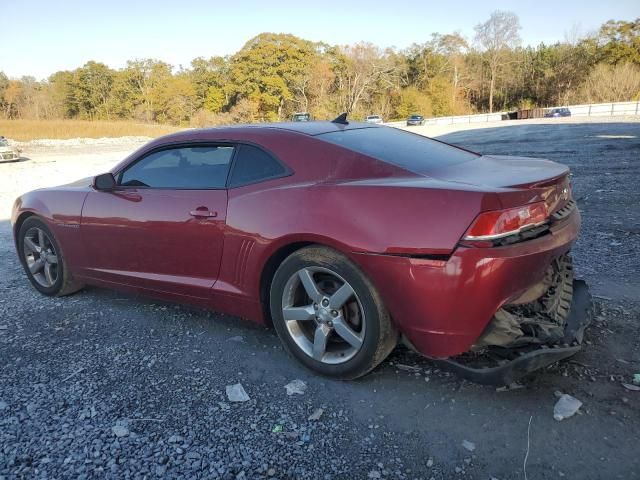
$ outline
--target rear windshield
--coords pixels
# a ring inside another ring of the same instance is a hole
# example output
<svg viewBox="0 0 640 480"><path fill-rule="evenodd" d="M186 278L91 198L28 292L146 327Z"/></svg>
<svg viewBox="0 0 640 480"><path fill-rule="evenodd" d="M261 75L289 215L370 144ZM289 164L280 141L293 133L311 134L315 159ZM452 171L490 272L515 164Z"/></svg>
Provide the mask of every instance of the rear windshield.
<svg viewBox="0 0 640 480"><path fill-rule="evenodd" d="M379 128L363 128L338 131L321 134L318 137L337 145L400 167L417 174L426 174L434 168L462 163L474 159L479 155L433 140L421 135L390 127L383 127Z"/></svg>

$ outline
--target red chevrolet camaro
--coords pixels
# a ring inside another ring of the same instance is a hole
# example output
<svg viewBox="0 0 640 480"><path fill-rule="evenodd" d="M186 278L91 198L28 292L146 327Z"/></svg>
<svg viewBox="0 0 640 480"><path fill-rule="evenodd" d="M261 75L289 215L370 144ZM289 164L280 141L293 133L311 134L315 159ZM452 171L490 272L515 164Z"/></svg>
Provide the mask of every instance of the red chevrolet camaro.
<svg viewBox="0 0 640 480"><path fill-rule="evenodd" d="M18 255L33 286L44 295L62 296L76 291L86 284L122 289L195 305L273 325L287 349L304 365L325 375L348 379L364 375L385 359L399 341L477 381L502 383L578 351L588 309L576 306L587 290L574 280L569 251L578 234L581 217L571 196L568 167L550 161L519 157L483 156L433 139L389 127L347 121L343 115L332 122L287 123L184 131L151 141L103 175L63 186L32 191L15 200L12 221Z"/></svg>

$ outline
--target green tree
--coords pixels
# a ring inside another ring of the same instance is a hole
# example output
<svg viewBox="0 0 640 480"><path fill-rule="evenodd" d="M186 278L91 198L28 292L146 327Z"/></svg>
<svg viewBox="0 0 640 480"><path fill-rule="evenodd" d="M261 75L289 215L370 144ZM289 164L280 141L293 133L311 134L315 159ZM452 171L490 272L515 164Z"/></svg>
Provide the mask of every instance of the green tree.
<svg viewBox="0 0 640 480"><path fill-rule="evenodd" d="M189 80L188 75L184 74L168 77L153 90L152 94L154 109L154 119L162 123L180 124L188 121L195 111L195 102L196 94L194 86Z"/></svg>
<svg viewBox="0 0 640 480"><path fill-rule="evenodd" d="M74 89L72 93L78 114L82 117L90 119L109 118L108 104L109 96L113 82L113 71L106 64L90 61L74 72L72 84Z"/></svg>
<svg viewBox="0 0 640 480"><path fill-rule="evenodd" d="M399 103L396 108L395 115L399 118L405 118L412 114L421 114L425 116L431 116L432 114L431 101L428 95L414 86L409 86L400 93Z"/></svg>
<svg viewBox="0 0 640 480"><path fill-rule="evenodd" d="M191 68L188 73L196 93L196 108L203 108L212 87L219 89L223 94L223 107L229 102L224 92L223 87L228 83L229 67L228 58L217 56L206 59L200 56L191 62Z"/></svg>
<svg viewBox="0 0 640 480"><path fill-rule="evenodd" d="M213 85L208 88L206 97L204 101L204 108L208 111L214 113L220 113L224 107L226 103L226 99L225 94L223 89L217 86Z"/></svg>
<svg viewBox="0 0 640 480"><path fill-rule="evenodd" d="M632 21L628 22L624 21L615 21L611 20L605 23L600 29L596 38L597 45L599 50L599 59L607 63L614 64L629 62L640 65L640 17Z"/></svg>
<svg viewBox="0 0 640 480"><path fill-rule="evenodd" d="M230 59L229 74L230 83L225 89L234 104L245 97L258 105L261 118L269 121L282 119L288 103L292 103L294 97L293 86L304 76L311 64L311 59L317 54L313 43L288 34L280 34L264 33L253 38L237 53Z"/></svg>

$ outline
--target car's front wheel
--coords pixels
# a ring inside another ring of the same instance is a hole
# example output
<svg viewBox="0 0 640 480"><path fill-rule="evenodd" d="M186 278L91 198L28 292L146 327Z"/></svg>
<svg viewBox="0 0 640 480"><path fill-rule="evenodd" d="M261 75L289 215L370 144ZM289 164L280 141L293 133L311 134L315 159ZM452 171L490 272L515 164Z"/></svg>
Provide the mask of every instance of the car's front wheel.
<svg viewBox="0 0 640 480"><path fill-rule="evenodd" d="M82 285L72 280L57 240L47 225L39 218L32 216L25 220L18 231L18 252L21 262L28 277L33 286L41 293L50 296L61 296L70 294L80 289Z"/></svg>
<svg viewBox="0 0 640 480"><path fill-rule="evenodd" d="M272 283L270 295L271 315L277 332L287 349L305 366L324 375L346 379L357 378L367 373L385 359L397 343L398 335L376 289L356 265L343 255L327 247L311 246L297 251L287 258L277 270Z"/></svg>

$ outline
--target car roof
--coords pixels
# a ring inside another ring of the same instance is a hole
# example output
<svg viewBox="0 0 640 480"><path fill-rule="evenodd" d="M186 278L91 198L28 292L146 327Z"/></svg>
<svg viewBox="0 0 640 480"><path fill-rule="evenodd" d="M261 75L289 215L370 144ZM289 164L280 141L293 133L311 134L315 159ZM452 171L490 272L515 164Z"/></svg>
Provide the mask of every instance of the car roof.
<svg viewBox="0 0 640 480"><path fill-rule="evenodd" d="M236 134L244 132L251 133L256 133L260 131L266 131L281 130L295 132L311 136L322 135L320 134L365 128L386 128L384 126L361 122L349 122L346 124L335 123L328 121L313 121L309 122L285 122L254 124L237 125L211 128L191 129L181 131L158 138L164 142L169 141L176 141L193 139L195 137L204 138L209 137L223 137L227 132Z"/></svg>

